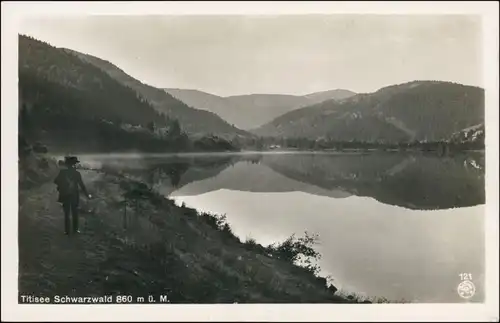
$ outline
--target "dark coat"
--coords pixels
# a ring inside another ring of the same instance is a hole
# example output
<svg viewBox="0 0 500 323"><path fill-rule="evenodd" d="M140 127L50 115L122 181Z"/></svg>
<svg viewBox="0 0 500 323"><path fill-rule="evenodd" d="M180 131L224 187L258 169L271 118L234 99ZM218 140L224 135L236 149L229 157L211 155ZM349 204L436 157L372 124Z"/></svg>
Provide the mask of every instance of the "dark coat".
<svg viewBox="0 0 500 323"><path fill-rule="evenodd" d="M58 201L62 203L62 202L71 200L78 201L80 192L82 192L88 196L87 190L83 182L81 174L74 168L71 167L66 169L61 169L54 182L57 186L59 192L59 196Z"/></svg>

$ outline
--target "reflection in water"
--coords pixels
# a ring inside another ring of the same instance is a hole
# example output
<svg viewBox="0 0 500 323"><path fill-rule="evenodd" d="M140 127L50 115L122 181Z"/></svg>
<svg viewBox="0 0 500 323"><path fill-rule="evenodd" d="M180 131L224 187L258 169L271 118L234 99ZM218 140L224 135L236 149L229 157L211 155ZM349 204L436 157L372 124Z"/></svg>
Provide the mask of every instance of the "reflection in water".
<svg viewBox="0 0 500 323"><path fill-rule="evenodd" d="M454 158L440 158L433 156L421 156L398 154L369 154L360 155L330 156L326 155L308 156L303 155L291 156L284 159L279 156L270 156L266 164L274 170L296 180L305 181L329 189L337 188L348 192L354 195L372 197L383 203L415 209L440 209L458 207L471 206L484 203L484 166L478 168L471 166L473 162L479 165L484 165L484 159L481 155L471 156L461 155Z"/></svg>
<svg viewBox="0 0 500 323"><path fill-rule="evenodd" d="M462 302L456 291L460 272L472 273L478 294L469 301L482 301L484 265L484 154L471 154L442 158L433 156L392 153L375 153L370 154L271 154L154 158L100 158L81 156L84 164L127 173L146 182L162 193L195 208L226 215L234 231L242 240L250 236L264 245L285 239L293 233L300 234L306 231L320 234L321 245L317 247L322 256L320 264L324 274L332 275L338 285L347 290L390 299L429 302Z"/></svg>
<svg viewBox="0 0 500 323"><path fill-rule="evenodd" d="M184 186L178 188L173 195L197 195L224 188L234 190L254 192L286 192L297 191L338 198L354 195L371 197L383 203L414 209L441 209L472 206L484 203L484 155L462 155L451 158L440 158L433 156L426 156L395 154L361 154L329 155L321 154L273 155L260 156L259 162L249 162L244 158L227 159L229 166L219 173L193 180L194 183L185 182ZM200 181L212 176L211 180Z"/></svg>

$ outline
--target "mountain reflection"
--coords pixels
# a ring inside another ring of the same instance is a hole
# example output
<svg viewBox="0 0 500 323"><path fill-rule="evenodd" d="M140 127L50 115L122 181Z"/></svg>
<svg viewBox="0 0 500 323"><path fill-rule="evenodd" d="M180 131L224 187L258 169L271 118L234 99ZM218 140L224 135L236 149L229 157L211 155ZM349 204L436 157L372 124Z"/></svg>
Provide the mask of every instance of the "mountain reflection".
<svg viewBox="0 0 500 323"><path fill-rule="evenodd" d="M222 189L253 192L289 192L296 191L334 198L342 198L352 195L371 197L384 204L395 205L411 209L443 209L478 205L485 203L484 180L484 153L462 154L450 157L439 157L434 155L395 153L339 154L261 154L224 155L169 156L128 158L98 157L82 156L82 161L88 165L114 171L122 172L139 178L166 195L177 196L197 195Z"/></svg>

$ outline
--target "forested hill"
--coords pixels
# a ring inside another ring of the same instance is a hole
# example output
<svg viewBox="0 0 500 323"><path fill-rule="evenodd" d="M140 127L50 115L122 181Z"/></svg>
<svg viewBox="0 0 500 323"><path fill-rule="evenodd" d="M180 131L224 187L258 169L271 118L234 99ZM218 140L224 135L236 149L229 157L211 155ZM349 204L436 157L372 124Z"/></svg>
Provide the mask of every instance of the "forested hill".
<svg viewBox="0 0 500 323"><path fill-rule="evenodd" d="M24 36L19 36L19 86L20 101L30 108L50 100L55 101L41 107L46 113L63 112L71 114L75 117L93 117L119 123L127 123L133 125L146 125L150 122L154 122L161 126L165 126L168 122L166 118L156 111L132 89L124 87L99 69L83 62L75 56L53 47L46 43ZM50 94L61 95L60 103L57 103L57 98L50 98ZM48 93L51 88L59 88L60 92ZM64 102L71 97L73 102Z"/></svg>
<svg viewBox="0 0 500 323"><path fill-rule="evenodd" d="M91 64L99 68L123 85L133 89L145 99L158 111L178 120L185 131L189 134L215 134L224 136L241 135L249 135L244 131L239 129L231 125L216 114L212 112L192 108L163 90L145 84L135 79L116 66L109 62L99 58L68 49L64 49L65 52L75 55L82 60Z"/></svg>
<svg viewBox="0 0 500 323"><path fill-rule="evenodd" d="M319 138L329 138L333 140L348 140L397 142L412 140L426 140L430 141L448 139L455 133L464 129L484 122L484 90L480 88L447 82L429 81L416 81L383 88L373 93L359 94L340 101L329 100L313 106L296 110L281 116L252 132L260 136Z"/></svg>
<svg viewBox="0 0 500 323"><path fill-rule="evenodd" d="M73 151L101 149L116 150L130 149L143 150L157 150L161 151L187 149L190 141L182 130L183 126L177 120L159 112L142 96L133 89L118 82L108 74L99 68L82 60L74 55L45 43L26 36L19 36L19 87L20 133L29 140L38 140L51 146Z"/></svg>

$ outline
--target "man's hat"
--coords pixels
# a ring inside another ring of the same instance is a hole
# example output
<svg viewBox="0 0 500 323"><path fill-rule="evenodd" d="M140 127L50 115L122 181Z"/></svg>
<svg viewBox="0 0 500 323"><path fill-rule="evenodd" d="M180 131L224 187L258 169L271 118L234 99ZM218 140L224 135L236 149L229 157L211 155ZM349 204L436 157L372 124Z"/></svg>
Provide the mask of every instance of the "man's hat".
<svg viewBox="0 0 500 323"><path fill-rule="evenodd" d="M76 156L67 156L63 159L65 159L64 162L64 163L68 165L72 165L76 164L80 162Z"/></svg>

